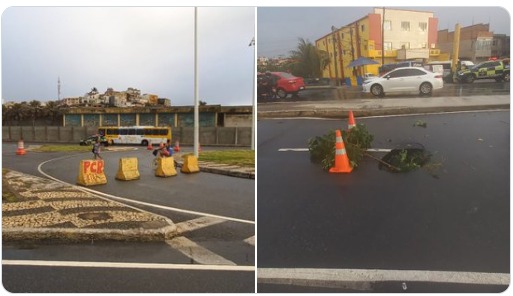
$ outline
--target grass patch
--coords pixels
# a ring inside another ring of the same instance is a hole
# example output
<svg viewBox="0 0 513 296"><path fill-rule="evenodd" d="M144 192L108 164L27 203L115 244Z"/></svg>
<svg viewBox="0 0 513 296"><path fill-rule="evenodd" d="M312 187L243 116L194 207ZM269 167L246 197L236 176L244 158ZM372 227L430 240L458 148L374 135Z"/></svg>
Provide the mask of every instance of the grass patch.
<svg viewBox="0 0 513 296"><path fill-rule="evenodd" d="M255 151L251 150L226 150L222 151L208 151L200 152L199 157L199 161L204 161L218 163L222 164L235 165L246 167L254 167L255 163Z"/></svg>
<svg viewBox="0 0 513 296"><path fill-rule="evenodd" d="M33 149L32 150L32 151L39 152L91 152L92 146L81 146L77 144L71 145L67 144L63 144L61 145L43 145L37 148Z"/></svg>

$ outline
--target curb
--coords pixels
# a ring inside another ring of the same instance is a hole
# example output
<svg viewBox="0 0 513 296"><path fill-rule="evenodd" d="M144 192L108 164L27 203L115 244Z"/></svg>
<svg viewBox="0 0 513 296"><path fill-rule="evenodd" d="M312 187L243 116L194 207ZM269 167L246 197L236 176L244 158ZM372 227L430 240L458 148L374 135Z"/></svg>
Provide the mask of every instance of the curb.
<svg viewBox="0 0 513 296"><path fill-rule="evenodd" d="M258 112L258 117L261 118L297 117L309 117L332 118L347 118L347 112L351 111L359 117L372 116L397 115L410 114L438 113L443 112L468 111L483 110L511 109L509 104L491 104L493 105L469 106L456 106L434 107L415 107L401 108L379 109L373 109L365 110L365 108L357 109L342 108L335 110L331 109L321 110L323 109L313 110L301 110L279 111L262 111Z"/></svg>
<svg viewBox="0 0 513 296"><path fill-rule="evenodd" d="M255 179L255 173L253 172L249 172L239 167L234 166L224 167L220 164L219 167L207 166L200 166L200 171L218 174L236 177L242 178Z"/></svg>
<svg viewBox="0 0 513 296"><path fill-rule="evenodd" d="M134 229L124 230L114 229L110 230L100 229L80 229L58 228L4 228L2 231L2 240L11 242L14 241L32 241L47 240L67 242L75 242L101 240L124 241L163 241L171 238L178 233L175 224L156 229Z"/></svg>

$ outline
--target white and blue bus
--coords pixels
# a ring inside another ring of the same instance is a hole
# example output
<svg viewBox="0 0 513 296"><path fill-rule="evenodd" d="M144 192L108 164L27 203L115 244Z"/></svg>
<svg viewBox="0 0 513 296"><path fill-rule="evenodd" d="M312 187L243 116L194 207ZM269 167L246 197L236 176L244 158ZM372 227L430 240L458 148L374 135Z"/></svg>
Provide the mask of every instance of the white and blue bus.
<svg viewBox="0 0 513 296"><path fill-rule="evenodd" d="M170 142L172 136L170 127L137 126L131 126L127 127L99 127L98 132L107 139L108 144L139 144L145 146L156 144L165 143L169 140Z"/></svg>

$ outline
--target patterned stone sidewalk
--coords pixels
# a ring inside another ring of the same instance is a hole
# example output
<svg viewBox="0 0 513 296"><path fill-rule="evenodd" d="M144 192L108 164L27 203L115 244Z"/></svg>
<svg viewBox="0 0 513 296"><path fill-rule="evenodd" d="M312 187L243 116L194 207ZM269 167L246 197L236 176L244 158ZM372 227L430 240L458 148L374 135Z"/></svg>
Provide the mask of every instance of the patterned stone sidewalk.
<svg viewBox="0 0 513 296"><path fill-rule="evenodd" d="M17 196L17 202L2 202L2 236L4 240L62 239L71 240L97 240L101 239L122 240L162 240L172 237L176 231L176 227L170 219L153 214L113 201L108 200L93 194L83 191L77 186L70 186L58 182L13 171L10 171L3 176L3 187Z"/></svg>

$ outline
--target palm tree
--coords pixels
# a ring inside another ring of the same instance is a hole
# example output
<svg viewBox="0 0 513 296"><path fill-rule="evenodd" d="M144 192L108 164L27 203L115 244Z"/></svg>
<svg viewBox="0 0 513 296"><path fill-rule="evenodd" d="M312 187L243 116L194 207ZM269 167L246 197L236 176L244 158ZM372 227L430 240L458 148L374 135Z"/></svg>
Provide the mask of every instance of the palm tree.
<svg viewBox="0 0 513 296"><path fill-rule="evenodd" d="M21 121L29 116L29 108L26 102L21 102L23 103L16 103L10 108L9 109L9 118L11 118L11 120L16 120L18 123L18 125L21 125Z"/></svg>
<svg viewBox="0 0 513 296"><path fill-rule="evenodd" d="M311 78L320 77L322 74L322 70L326 68L329 62L329 58L326 52L318 50L311 42L302 38L299 38L297 49L290 52L292 61L294 60L293 64L291 65L292 71L295 75L301 76L307 78Z"/></svg>
<svg viewBox="0 0 513 296"><path fill-rule="evenodd" d="M49 117L51 120L52 125L54 125L56 118L63 114L58 106L57 102L53 101L49 101L44 108L44 115L45 117Z"/></svg>
<svg viewBox="0 0 513 296"><path fill-rule="evenodd" d="M42 115L42 111L41 102L37 100L33 100L29 102L29 113L32 119L32 123L34 127L36 119Z"/></svg>

